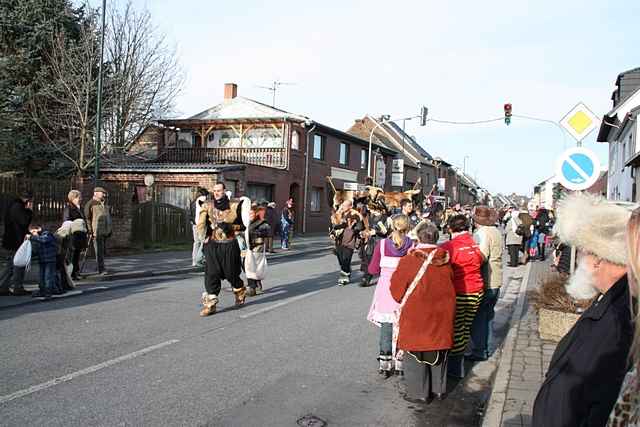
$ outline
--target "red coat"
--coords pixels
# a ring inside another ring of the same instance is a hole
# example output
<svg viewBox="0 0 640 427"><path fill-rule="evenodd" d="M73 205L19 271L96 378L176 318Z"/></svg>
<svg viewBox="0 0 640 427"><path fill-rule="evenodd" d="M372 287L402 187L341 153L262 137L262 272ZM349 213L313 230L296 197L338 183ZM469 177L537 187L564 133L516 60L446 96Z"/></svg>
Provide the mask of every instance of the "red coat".
<svg viewBox="0 0 640 427"><path fill-rule="evenodd" d="M451 240L441 245L442 249L446 250L449 254L454 274L454 286L457 294L463 294L476 293L482 291L484 287L481 271L481 266L484 261L484 257L477 244L469 233L464 233L457 236Z"/></svg>
<svg viewBox="0 0 640 427"><path fill-rule="evenodd" d="M456 296L453 284L453 274L449 261L448 253L440 248L433 248L414 249L401 259L397 269L391 279L391 293L396 302L401 302L405 294L419 270L431 251L437 250L433 260L403 308L399 325L398 348L409 351L429 351L450 349L453 344L453 336L456 305Z"/></svg>

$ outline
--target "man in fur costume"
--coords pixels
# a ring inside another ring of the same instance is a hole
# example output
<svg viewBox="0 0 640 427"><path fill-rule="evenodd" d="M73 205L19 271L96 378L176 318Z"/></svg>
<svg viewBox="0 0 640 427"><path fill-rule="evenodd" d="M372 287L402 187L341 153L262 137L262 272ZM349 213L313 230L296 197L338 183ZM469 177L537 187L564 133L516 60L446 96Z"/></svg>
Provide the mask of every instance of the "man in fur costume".
<svg viewBox="0 0 640 427"><path fill-rule="evenodd" d="M628 355L633 336L631 305L626 263L627 257L625 233L631 210L596 196L584 194L573 194L562 200L557 210L557 221L554 230L560 240L577 249L578 267L567 288L570 295L581 298L594 298L592 305L587 309L569 332L557 346L544 381L534 403L532 425L536 427L585 426L604 426L614 405L629 363Z"/></svg>
<svg viewBox="0 0 640 427"><path fill-rule="evenodd" d="M235 304L237 308L244 304L246 295L246 289L240 277L241 271L241 251L235 236L248 225L249 220L250 200L246 197L236 200L230 200L225 193L225 183L216 183L213 188L213 200L206 201L202 206L197 221L197 229L198 237L204 241L205 269L205 291L202 295L203 308L199 314L204 317L215 313L222 280L227 279L232 286L235 297Z"/></svg>

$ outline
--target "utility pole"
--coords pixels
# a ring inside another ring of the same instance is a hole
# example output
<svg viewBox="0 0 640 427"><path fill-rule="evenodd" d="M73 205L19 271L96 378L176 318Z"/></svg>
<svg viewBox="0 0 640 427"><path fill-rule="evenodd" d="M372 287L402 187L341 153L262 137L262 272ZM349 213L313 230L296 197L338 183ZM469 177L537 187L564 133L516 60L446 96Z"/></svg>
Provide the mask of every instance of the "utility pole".
<svg viewBox="0 0 640 427"><path fill-rule="evenodd" d="M101 124L102 119L101 115L102 105L102 92L103 82L102 84L104 49L106 15L106 0L103 0L102 9L102 23L101 38L100 57L98 81L97 95L96 124L95 149L95 161L94 182L97 186L99 178L99 170L101 146Z"/></svg>

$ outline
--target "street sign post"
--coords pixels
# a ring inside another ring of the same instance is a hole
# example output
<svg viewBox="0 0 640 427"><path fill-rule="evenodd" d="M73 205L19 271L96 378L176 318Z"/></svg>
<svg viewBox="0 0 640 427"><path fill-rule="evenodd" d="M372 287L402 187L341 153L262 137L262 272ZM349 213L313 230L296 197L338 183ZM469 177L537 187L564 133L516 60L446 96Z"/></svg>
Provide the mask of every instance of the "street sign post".
<svg viewBox="0 0 640 427"><path fill-rule="evenodd" d="M598 126L598 119L596 116L584 103L580 102L568 113L564 117L560 122L561 126L574 137L579 144L585 138Z"/></svg>
<svg viewBox="0 0 640 427"><path fill-rule="evenodd" d="M593 151L582 147L575 147L566 151L559 157L556 171L559 182L568 190L577 191L585 190L591 187L599 178L601 169L599 159Z"/></svg>

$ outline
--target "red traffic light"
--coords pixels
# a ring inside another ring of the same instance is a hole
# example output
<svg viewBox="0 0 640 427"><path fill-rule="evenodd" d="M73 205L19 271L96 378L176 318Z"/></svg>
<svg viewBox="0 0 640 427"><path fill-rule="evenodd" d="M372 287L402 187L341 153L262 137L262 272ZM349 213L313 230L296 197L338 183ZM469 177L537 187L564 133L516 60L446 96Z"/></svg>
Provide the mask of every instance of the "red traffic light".
<svg viewBox="0 0 640 427"><path fill-rule="evenodd" d="M508 103L507 103L505 104L504 105L504 110L505 116L509 117L510 116L512 115L512 104Z"/></svg>

